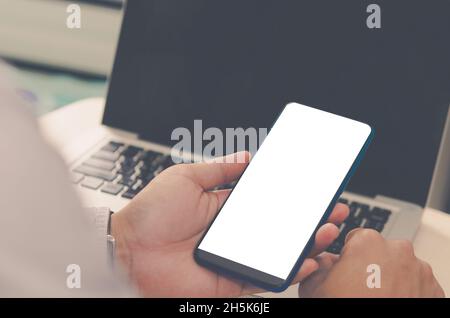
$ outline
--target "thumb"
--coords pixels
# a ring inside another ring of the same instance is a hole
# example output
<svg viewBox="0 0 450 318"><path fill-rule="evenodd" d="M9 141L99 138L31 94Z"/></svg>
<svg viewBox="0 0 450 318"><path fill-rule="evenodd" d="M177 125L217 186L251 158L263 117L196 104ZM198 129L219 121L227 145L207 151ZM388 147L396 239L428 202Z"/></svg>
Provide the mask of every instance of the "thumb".
<svg viewBox="0 0 450 318"><path fill-rule="evenodd" d="M247 166L250 159L250 152L239 152L223 157L217 158L211 161L199 163L189 164L186 167L185 172L188 177L199 185L205 190L209 190L217 186L231 182L237 179L243 172Z"/></svg>

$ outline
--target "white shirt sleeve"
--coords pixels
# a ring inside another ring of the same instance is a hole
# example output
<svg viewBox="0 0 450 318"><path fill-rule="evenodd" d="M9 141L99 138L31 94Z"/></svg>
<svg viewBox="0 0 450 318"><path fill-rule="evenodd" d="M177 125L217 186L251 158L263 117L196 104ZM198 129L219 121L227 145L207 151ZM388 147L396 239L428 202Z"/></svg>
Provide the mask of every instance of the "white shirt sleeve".
<svg viewBox="0 0 450 318"><path fill-rule="evenodd" d="M99 240L106 240L106 236L108 231L108 225L110 217L110 209L106 207L92 207L84 209L87 216L91 224L95 227L97 236Z"/></svg>
<svg viewBox="0 0 450 318"><path fill-rule="evenodd" d="M61 159L51 147L44 142L33 116L6 81L2 79L2 68L0 64L0 213L0 297L121 297L136 296L135 291L128 284L123 274L111 268L105 246L105 241L99 240L94 227L86 216L70 183L67 168Z"/></svg>

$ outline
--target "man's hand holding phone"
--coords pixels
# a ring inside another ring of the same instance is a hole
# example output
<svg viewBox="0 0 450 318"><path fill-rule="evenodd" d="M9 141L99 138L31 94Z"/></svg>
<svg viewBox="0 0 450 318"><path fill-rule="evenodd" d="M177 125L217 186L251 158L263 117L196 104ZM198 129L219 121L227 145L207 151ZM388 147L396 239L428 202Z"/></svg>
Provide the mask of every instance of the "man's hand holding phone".
<svg viewBox="0 0 450 318"><path fill-rule="evenodd" d="M131 280L136 284L143 295L151 297L165 296L174 297L226 297L243 295L261 291L243 282L222 276L198 265L194 260L192 253L199 239L218 211L220 207L229 194L230 190L208 191L216 186L230 182L238 178L246 168L250 155L246 152L244 163L226 163L237 161L229 158L220 162L177 165L166 170L155 179L121 211L112 216L112 230L117 242L117 254L127 271ZM312 258L327 248L337 237L339 233L337 226L348 216L348 209L345 205L337 204L330 216L328 222L319 229L316 235L314 248L309 258L305 260L295 278L293 284L303 280L319 268L319 264Z"/></svg>

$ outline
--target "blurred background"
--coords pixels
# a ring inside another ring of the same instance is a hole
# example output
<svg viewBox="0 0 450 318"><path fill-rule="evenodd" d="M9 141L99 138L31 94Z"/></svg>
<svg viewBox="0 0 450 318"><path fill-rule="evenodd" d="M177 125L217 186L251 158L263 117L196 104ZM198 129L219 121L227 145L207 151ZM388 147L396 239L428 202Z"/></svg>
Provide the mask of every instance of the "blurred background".
<svg viewBox="0 0 450 318"><path fill-rule="evenodd" d="M92 97L105 97L107 90L107 79L111 71L122 20L124 0L0 0L0 59L5 59L14 70L12 74L21 94L32 104L35 114L39 116L81 99ZM81 6L81 29L69 29L66 24L69 14L67 10L68 6L75 3ZM440 198L450 185L449 176L435 187L442 191L435 191ZM439 202L434 205L443 210L450 211L450 201L443 203L441 199L432 197L430 202ZM450 159L450 150L444 153L440 166L447 166ZM439 167L443 171L448 171L448 167Z"/></svg>
<svg viewBox="0 0 450 318"><path fill-rule="evenodd" d="M117 41L119 36L122 14L123 0L87 0L83 1L49 0L0 0L0 58L7 60L15 70L13 74L22 95L31 102L37 115L41 115L67 104L83 98L97 96L105 96L107 88L106 80L111 70ZM69 29L66 25L66 20L69 15L66 11L68 6L73 3L79 4L81 8L81 29Z"/></svg>

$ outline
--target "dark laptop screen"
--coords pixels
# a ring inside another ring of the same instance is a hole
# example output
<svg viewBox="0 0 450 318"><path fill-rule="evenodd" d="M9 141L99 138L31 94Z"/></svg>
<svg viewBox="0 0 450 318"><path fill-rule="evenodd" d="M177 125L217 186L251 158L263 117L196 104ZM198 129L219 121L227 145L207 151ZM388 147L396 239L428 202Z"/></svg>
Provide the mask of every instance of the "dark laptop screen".
<svg viewBox="0 0 450 318"><path fill-rule="evenodd" d="M129 0L127 7L109 91L104 121L107 125L139 133L141 137L163 144L170 144L171 131L178 127L192 128L194 119L203 119L203 127L269 127L285 103L295 101L366 122L375 128L376 136L360 168L350 183L348 190L367 195L382 194L424 205L426 200L450 99L450 1L377 1L381 8L381 29L368 29L366 23L368 2L361 0L346 1L256 0ZM290 158L288 148L285 154L280 154L280 165L285 160L296 160L301 166L301 158Z"/></svg>

